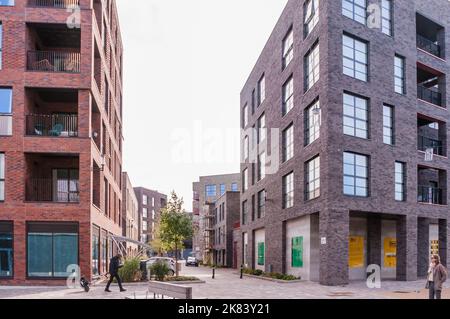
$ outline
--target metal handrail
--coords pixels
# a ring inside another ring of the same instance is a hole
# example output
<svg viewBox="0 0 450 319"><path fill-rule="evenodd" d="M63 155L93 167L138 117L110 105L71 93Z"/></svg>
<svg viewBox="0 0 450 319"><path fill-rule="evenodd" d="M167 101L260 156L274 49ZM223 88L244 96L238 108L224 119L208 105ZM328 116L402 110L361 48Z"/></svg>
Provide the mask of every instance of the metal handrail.
<svg viewBox="0 0 450 319"><path fill-rule="evenodd" d="M426 150L431 148L434 150L434 154L437 155L443 155L443 142L439 140L433 139L422 135L418 135L418 146L420 151L426 151Z"/></svg>
<svg viewBox="0 0 450 319"><path fill-rule="evenodd" d="M419 186L418 189L418 202L421 203L427 203L431 204L442 205L443 203L443 197L442 195L444 190L440 188L435 188L427 186Z"/></svg>
<svg viewBox="0 0 450 319"><path fill-rule="evenodd" d="M439 106L442 106L442 94L438 91L431 89L419 84L417 88L418 88L418 98L420 99Z"/></svg>
<svg viewBox="0 0 450 319"><path fill-rule="evenodd" d="M419 34L417 34L417 46L422 49L438 57L441 57L441 48L439 44L437 44L431 40Z"/></svg>
<svg viewBox="0 0 450 319"><path fill-rule="evenodd" d="M77 52L44 51L29 51L27 57L27 69L30 71L55 72L80 73L81 54Z"/></svg>

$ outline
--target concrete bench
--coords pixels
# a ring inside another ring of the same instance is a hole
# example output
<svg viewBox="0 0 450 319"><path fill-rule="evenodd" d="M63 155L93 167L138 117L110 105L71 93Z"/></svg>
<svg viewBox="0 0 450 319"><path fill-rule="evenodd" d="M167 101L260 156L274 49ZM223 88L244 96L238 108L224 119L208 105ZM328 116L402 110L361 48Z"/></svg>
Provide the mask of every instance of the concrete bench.
<svg viewBox="0 0 450 319"><path fill-rule="evenodd" d="M192 299L192 287L163 282L153 281L149 282L148 291L151 295L152 293L155 300L157 295L161 295L163 300L165 296L170 298L179 299Z"/></svg>

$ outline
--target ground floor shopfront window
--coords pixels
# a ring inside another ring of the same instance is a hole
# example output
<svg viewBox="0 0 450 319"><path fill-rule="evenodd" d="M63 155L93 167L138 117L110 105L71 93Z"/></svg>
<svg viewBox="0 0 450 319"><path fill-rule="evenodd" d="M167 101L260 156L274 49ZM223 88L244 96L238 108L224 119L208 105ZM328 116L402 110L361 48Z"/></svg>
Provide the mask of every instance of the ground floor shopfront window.
<svg viewBox="0 0 450 319"><path fill-rule="evenodd" d="M4 223L0 222L0 278L8 278L13 276L13 227L12 223Z"/></svg>
<svg viewBox="0 0 450 319"><path fill-rule="evenodd" d="M71 274L70 270L68 273L68 266L73 265L79 265L78 258L78 224L52 223L29 223L27 226L27 271L28 277L35 278L65 278Z"/></svg>

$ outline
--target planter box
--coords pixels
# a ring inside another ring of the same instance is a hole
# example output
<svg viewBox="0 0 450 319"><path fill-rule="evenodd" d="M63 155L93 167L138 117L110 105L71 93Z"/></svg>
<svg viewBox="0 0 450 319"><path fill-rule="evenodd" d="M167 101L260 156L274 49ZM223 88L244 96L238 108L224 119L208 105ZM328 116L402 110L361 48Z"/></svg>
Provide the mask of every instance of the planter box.
<svg viewBox="0 0 450 319"><path fill-rule="evenodd" d="M284 284L298 283L305 282L305 281L300 279L298 280L291 280L289 281L285 280L281 280L268 277L251 275L249 274L243 274L244 277L254 278L257 279L274 282Z"/></svg>

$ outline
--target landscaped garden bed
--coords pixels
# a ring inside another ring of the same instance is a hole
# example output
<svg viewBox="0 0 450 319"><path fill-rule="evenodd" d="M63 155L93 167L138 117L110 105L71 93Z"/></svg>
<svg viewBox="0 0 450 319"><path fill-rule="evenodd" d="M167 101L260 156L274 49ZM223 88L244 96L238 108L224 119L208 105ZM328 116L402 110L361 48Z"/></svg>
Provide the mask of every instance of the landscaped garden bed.
<svg viewBox="0 0 450 319"><path fill-rule="evenodd" d="M260 279L265 280L272 281L280 283L297 283L302 281L301 278L290 275L278 273L267 273L260 270L246 269L244 269L243 272L244 276Z"/></svg>

